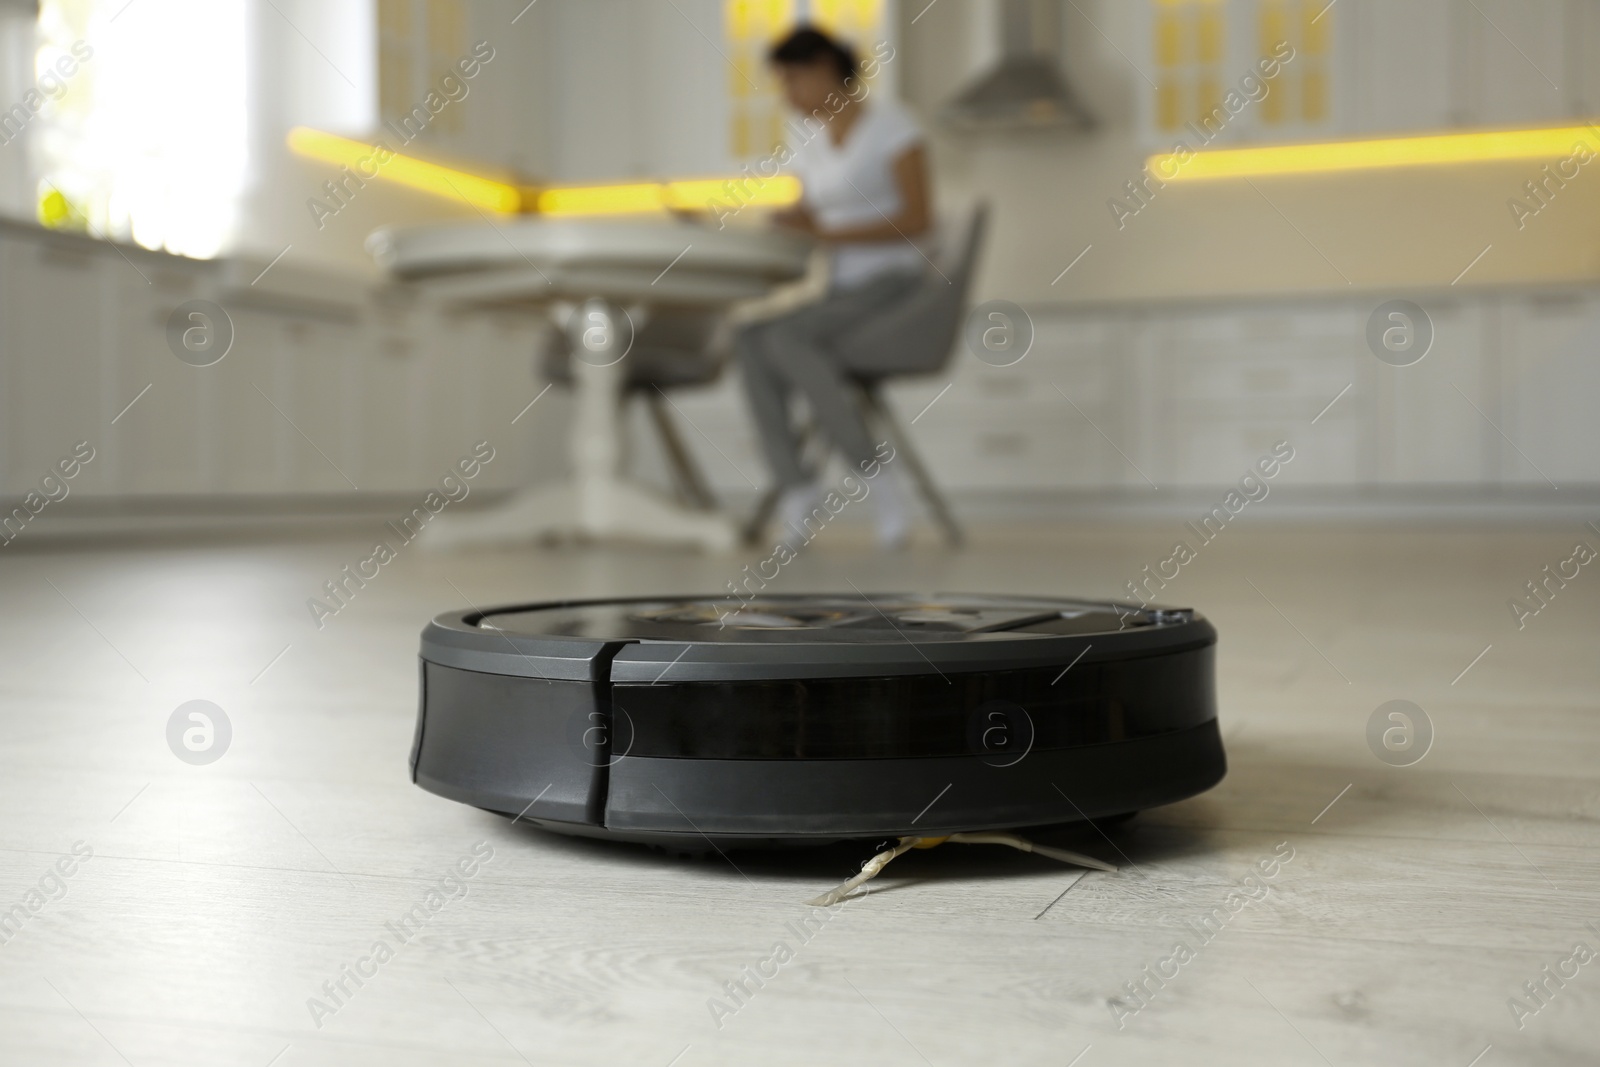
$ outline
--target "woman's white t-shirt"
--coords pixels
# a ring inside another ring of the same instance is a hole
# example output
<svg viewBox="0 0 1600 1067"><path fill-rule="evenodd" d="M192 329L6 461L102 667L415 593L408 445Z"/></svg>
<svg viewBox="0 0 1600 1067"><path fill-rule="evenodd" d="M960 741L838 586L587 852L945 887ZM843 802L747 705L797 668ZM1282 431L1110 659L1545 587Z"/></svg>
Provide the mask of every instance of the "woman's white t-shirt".
<svg viewBox="0 0 1600 1067"><path fill-rule="evenodd" d="M802 181L802 202L824 232L876 223L895 216L904 208L893 170L894 161L924 138L916 121L901 105L884 95L874 95L869 101L849 105L862 110L841 145L833 145L827 126L816 118L792 124L791 170ZM923 253L907 239L895 238L883 241L841 243L833 247L830 284L835 288L854 288L886 272L915 272L924 268Z"/></svg>

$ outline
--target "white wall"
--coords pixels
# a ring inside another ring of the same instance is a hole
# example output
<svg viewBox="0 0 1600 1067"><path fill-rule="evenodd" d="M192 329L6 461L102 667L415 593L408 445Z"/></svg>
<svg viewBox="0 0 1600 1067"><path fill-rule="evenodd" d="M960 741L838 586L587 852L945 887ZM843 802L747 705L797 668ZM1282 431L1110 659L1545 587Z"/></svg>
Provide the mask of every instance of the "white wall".
<svg viewBox="0 0 1600 1067"><path fill-rule="evenodd" d="M257 178L246 208L240 251L269 259L291 245L285 264L348 270L376 278L376 270L362 245L366 235L381 225L479 217L472 207L381 181L368 183L344 210L318 228L306 200L322 195L322 183L334 177L338 168L292 156L283 143L288 130L299 123L359 137L396 138L382 130L364 132L348 126L361 111L361 93L353 91L318 51L328 54L340 68L374 67L369 48L358 60L341 48L341 25L328 21L318 0L274 1L311 41L307 41L269 4L257 4L254 14L259 54L252 74L256 104L252 137ZM468 43L486 42L495 50L460 103L465 127L455 135L429 130L405 151L470 170L538 178L552 170L551 131L561 114L548 85L553 26L560 16L550 0L541 0L519 17L527 0L473 0L469 10ZM363 1L336 5L353 12L369 6Z"/></svg>
<svg viewBox="0 0 1600 1067"><path fill-rule="evenodd" d="M676 0L672 3L639 4L636 0L588 0L578 3L550 3L548 31L560 44L552 56L545 98L553 117L549 178L563 183L722 173L727 168L725 87L730 75L718 51L723 37L721 0Z"/></svg>

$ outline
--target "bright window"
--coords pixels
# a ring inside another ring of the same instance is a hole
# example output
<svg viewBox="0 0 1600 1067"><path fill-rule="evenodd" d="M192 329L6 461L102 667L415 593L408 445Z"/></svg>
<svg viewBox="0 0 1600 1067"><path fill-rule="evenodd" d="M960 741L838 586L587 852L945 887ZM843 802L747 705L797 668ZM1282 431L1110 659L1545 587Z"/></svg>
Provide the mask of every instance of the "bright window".
<svg viewBox="0 0 1600 1067"><path fill-rule="evenodd" d="M218 255L234 236L248 159L246 0L163 0L160 4L107 0L43 0L40 7L40 45L36 67L41 79L63 56L92 51L67 82L67 91L42 118L32 138L40 217L48 225L85 228L94 234L203 259Z"/></svg>

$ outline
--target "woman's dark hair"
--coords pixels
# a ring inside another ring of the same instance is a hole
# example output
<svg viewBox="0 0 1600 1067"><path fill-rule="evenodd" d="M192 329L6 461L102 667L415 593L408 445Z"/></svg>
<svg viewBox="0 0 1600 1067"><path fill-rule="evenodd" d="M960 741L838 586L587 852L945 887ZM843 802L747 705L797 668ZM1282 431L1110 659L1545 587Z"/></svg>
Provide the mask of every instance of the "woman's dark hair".
<svg viewBox="0 0 1600 1067"><path fill-rule="evenodd" d="M779 65L809 65L821 62L830 62L835 68L842 82L857 76L857 61L850 48L812 26L802 25L772 46L767 57L771 63Z"/></svg>

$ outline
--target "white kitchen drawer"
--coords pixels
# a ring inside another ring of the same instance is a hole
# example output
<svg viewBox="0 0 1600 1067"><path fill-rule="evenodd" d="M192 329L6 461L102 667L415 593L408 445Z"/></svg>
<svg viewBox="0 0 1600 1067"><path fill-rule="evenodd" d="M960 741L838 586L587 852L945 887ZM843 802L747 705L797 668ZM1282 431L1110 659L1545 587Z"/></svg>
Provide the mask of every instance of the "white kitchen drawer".
<svg viewBox="0 0 1600 1067"><path fill-rule="evenodd" d="M934 423L931 415L909 431L912 442L938 483L948 488L982 490L1091 488L1125 481L1120 472L1123 462L1091 425L1064 403L1052 411L1031 407L1024 412L998 404L987 418L967 410Z"/></svg>
<svg viewBox="0 0 1600 1067"><path fill-rule="evenodd" d="M1258 461L1270 454L1279 441L1287 441L1296 454L1273 482L1285 485L1350 485L1371 482L1373 465L1369 430L1363 419L1326 417L1313 427L1306 418L1283 418L1264 411L1251 418L1186 419L1172 425L1168 439L1170 451L1153 475L1159 485L1222 487L1237 483L1241 477L1252 472Z"/></svg>
<svg viewBox="0 0 1600 1067"><path fill-rule="evenodd" d="M1356 355L1324 342L1298 341L1272 352L1220 353L1213 351L1169 355L1167 364L1171 373L1171 395L1175 414L1189 405L1280 403L1286 411L1301 412L1308 405L1327 402L1356 380L1369 374L1373 360L1369 352ZM1317 414L1314 408L1306 414L1308 418Z"/></svg>
<svg viewBox="0 0 1600 1067"><path fill-rule="evenodd" d="M952 388L938 403L995 402L1039 403L1064 405L1063 394L1083 408L1098 407L1110 399L1114 352L1093 360L1077 353L1071 355L1035 350L1019 363L1008 367L995 367L972 360L962 363L958 374L939 380L920 379L895 384L896 393L909 396L918 392L926 393L928 400L948 383L953 383ZM909 417L921 409L919 405L911 409Z"/></svg>
<svg viewBox="0 0 1600 1067"><path fill-rule="evenodd" d="M1231 306L1215 310L1179 310L1147 312L1141 319L1153 342L1164 349L1182 351L1191 346L1212 344L1226 347L1257 346L1267 348L1311 338L1338 340L1360 339L1364 325L1364 314L1353 305L1341 302L1323 305L1304 303L1265 307Z"/></svg>

